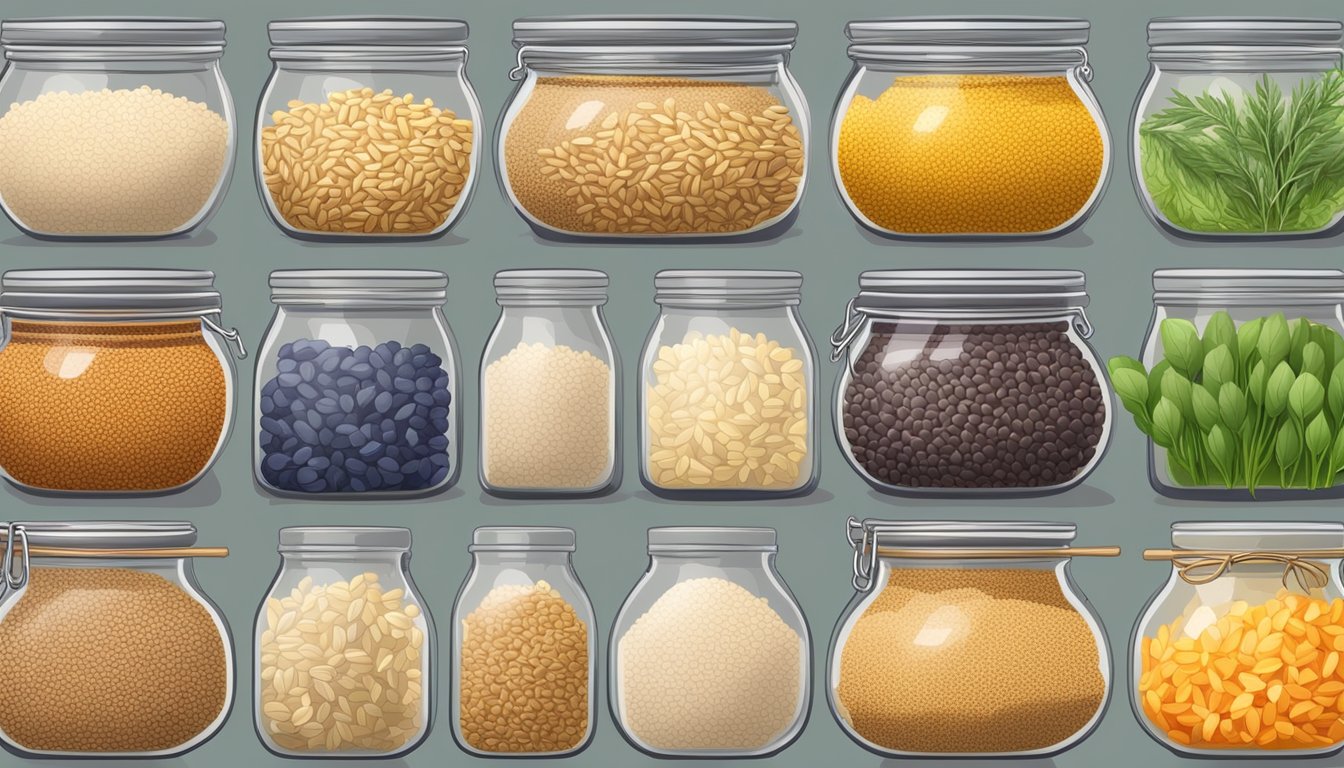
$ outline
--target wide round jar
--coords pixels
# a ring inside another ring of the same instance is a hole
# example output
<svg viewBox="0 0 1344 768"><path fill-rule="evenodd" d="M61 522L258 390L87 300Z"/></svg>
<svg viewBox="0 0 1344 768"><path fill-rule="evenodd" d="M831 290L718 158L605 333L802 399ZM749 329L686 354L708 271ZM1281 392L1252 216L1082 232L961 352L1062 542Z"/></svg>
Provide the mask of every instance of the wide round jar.
<svg viewBox="0 0 1344 768"><path fill-rule="evenodd" d="M240 358L245 356L237 331L220 327L221 300L210 271L143 269L9 270L0 281L0 311L5 333L0 357L0 476L25 491L54 494L152 495L184 490L205 475L221 452L231 427L236 393L229 343Z"/></svg>
<svg viewBox="0 0 1344 768"><path fill-rule="evenodd" d="M404 755L416 749L428 735L433 721L435 694L435 634L432 618L410 575L411 533L406 527L306 526L279 529L280 568L258 610L255 623L254 690L253 714L256 731L264 747L277 756L292 758L386 758Z"/></svg>
<svg viewBox="0 0 1344 768"><path fill-rule="evenodd" d="M477 757L559 758L579 753L591 743L596 723L595 689L597 633L592 605L572 566L577 537L572 529L539 527L480 527L473 533L471 569L459 592L454 609L454 662L453 713L454 739L463 750Z"/></svg>
<svg viewBox="0 0 1344 768"><path fill-rule="evenodd" d="M1344 73L1340 72L1344 25L1336 19L1207 16L1151 19L1147 27L1150 69L1135 105L1130 139L1135 188L1144 211L1163 231L1180 238L1209 240L1282 239L1323 236L1336 232L1344 213L1344 178L1338 158L1344 150Z"/></svg>
<svg viewBox="0 0 1344 768"><path fill-rule="evenodd" d="M196 581L194 557L227 557L227 548L196 548L196 528L186 522L3 522L4 580L0 588L0 652L8 662L0 667L0 686L9 693L0 699L0 744L22 758L119 758L133 761L182 755L205 743L221 729L230 712L235 688L233 647L227 622Z"/></svg>
<svg viewBox="0 0 1344 768"><path fill-rule="evenodd" d="M1110 438L1110 393L1102 367L1087 340L1093 332L1084 310L1088 302L1083 272L1058 270L899 270L862 273L859 294L850 302L844 322L832 336L832 361L843 361L836 390L835 433L850 466L880 492L911 496L979 495L984 496L1037 495L1061 492L1081 483L1101 459Z"/></svg>
<svg viewBox="0 0 1344 768"><path fill-rule="evenodd" d="M613 626L609 651L610 708L618 730L632 746L654 757L730 759L772 756L790 745L802 732L811 703L811 641L807 624L797 602L775 569L776 532L768 528L651 528L648 533L649 567L623 603Z"/></svg>
<svg viewBox="0 0 1344 768"><path fill-rule="evenodd" d="M805 182L809 126L807 104L787 65L797 34L796 22L742 17L642 16L576 16L519 19L512 25L519 66L509 75L520 83L504 112L497 150L498 173L505 196L539 236L548 238L655 240L769 238L786 230L794 220Z"/></svg>
<svg viewBox="0 0 1344 768"><path fill-rule="evenodd" d="M1235 499L1336 498L1344 495L1344 327L1344 271L1268 269L1165 269L1154 272L1154 311L1140 358L1116 357L1109 361L1111 376L1119 401L1149 440L1149 477L1154 488L1163 495L1196 499Z"/></svg>
<svg viewBox="0 0 1344 768"><path fill-rule="evenodd" d="M1272 522L1177 522L1172 527L1172 549L1144 551L1145 559L1171 562L1171 575L1149 602L1135 626L1131 648L1130 698L1135 716L1148 735L1178 755L1211 759L1317 757L1337 753L1344 744L1344 717L1335 704L1344 686L1338 668L1340 636L1344 636L1344 592L1340 580L1340 562L1344 554L1344 526L1339 523Z"/></svg>
<svg viewBox="0 0 1344 768"><path fill-rule="evenodd" d="M1045 757L1063 752L1085 739L1102 719L1111 688L1110 654L1102 622L1073 582L1069 566L1074 556L1118 556L1118 547L1073 548L1074 524L1010 522L1003 523L858 521L850 517L846 531L854 554L853 597L838 621L828 657L828 701L840 727L860 746L885 757Z"/></svg>
<svg viewBox="0 0 1344 768"><path fill-rule="evenodd" d="M341 498L384 498L424 496L446 489L456 481L460 470L461 413L458 404L459 371L456 344L442 312L448 279L444 273L424 270L276 270L270 275L271 297L277 308L259 354L256 371L253 458L254 475L261 488L281 496Z"/></svg>
<svg viewBox="0 0 1344 768"><path fill-rule="evenodd" d="M1084 19L1007 16L951 16L858 20L847 24L848 54L855 63L838 99L832 128L831 155L836 183L845 204L861 224L879 235L910 238L1041 238L1059 236L1077 228L1097 206L1110 171L1110 138L1100 106L1089 84L1093 74L1085 51L1091 25Z"/></svg>
<svg viewBox="0 0 1344 768"><path fill-rule="evenodd" d="M803 277L798 272L733 270L664 270L654 277L659 315L645 343L640 366L639 399L640 476L644 486L657 495L673 498L766 498L807 494L817 486L818 461L815 432L816 367L813 349L798 311Z"/></svg>
<svg viewBox="0 0 1344 768"><path fill-rule="evenodd" d="M620 432L621 388L620 362L601 308L607 301L608 276L601 271L572 269L500 270L493 279L501 313L482 355L479 460L480 483L487 492L502 496L595 496L610 492L619 485L622 465Z"/></svg>
<svg viewBox="0 0 1344 768"><path fill-rule="evenodd" d="M13 223L30 236L54 239L162 238L202 228L221 203L231 175L236 147L236 122L232 100L219 65L225 44L225 23L220 20L161 17L54 17L6 20L0 26L0 46L8 63L0 80L0 104L8 105L0 120L0 207Z"/></svg>
<svg viewBox="0 0 1344 768"><path fill-rule="evenodd" d="M272 70L261 98L255 134L255 171L264 209L285 234L306 240L408 240L434 238L446 233L466 210L474 187L479 160L480 107L466 73L468 27L465 21L438 18L337 16L275 20L268 24Z"/></svg>

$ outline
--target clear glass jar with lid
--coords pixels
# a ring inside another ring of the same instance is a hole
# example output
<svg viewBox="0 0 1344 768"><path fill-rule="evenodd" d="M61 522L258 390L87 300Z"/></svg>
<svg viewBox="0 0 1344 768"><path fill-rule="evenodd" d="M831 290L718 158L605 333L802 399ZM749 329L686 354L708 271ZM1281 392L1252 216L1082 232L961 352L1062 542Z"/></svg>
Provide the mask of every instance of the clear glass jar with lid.
<svg viewBox="0 0 1344 768"><path fill-rule="evenodd" d="M671 498L759 498L804 495L816 487L819 465L815 433L816 366L813 348L798 311L803 277L798 272L742 270L664 270L656 274L655 284L660 313L646 340L640 366L639 399L640 476L644 485L655 494Z"/></svg>
<svg viewBox="0 0 1344 768"><path fill-rule="evenodd" d="M1080 226L1097 206L1110 172L1111 144L1104 116L1089 83L1093 76L1086 49L1091 25L1085 19L1017 16L941 16L868 19L849 22L846 28L853 67L838 100L831 132L831 160L840 197L861 225L882 236L909 238L1044 238L1060 236Z"/></svg>
<svg viewBox="0 0 1344 768"><path fill-rule="evenodd" d="M196 547L197 531L189 522L0 522L4 551L0 603L0 651L9 662L0 667L0 683L9 694L0 698L0 744L22 758L119 758L133 760L179 756L194 749L216 735L228 717L236 689L233 646L225 616L200 588L193 563L196 557L227 557L228 549Z"/></svg>
<svg viewBox="0 0 1344 768"><path fill-rule="evenodd" d="M420 746L431 731L436 703L436 641L433 620L410 574L412 535L406 527L306 526L279 530L281 566L256 614L253 719L262 746L278 756L294 758L384 758L405 755Z"/></svg>
<svg viewBox="0 0 1344 768"><path fill-rule="evenodd" d="M1068 523L857 520L851 516L845 531L854 554L853 583L855 594L837 622L828 657L827 692L832 712L847 735L862 747L885 757L1045 757L1063 752L1086 738L1101 720L1109 699L1112 675L1107 636L1098 616L1074 582L1070 568L1073 557L1118 557L1118 547L1073 547L1077 527Z"/></svg>
<svg viewBox="0 0 1344 768"><path fill-rule="evenodd" d="M796 22L749 17L632 15L521 18L512 25L519 64L509 75L519 83L502 116L496 152L499 179L506 198L539 236L553 239L653 241L763 239L780 235L795 220L806 177L809 114L803 95L787 66L797 35Z"/></svg>
<svg viewBox="0 0 1344 768"><path fill-rule="evenodd" d="M1093 331L1084 310L1089 301L1083 272L1063 270L893 270L861 273L859 294L849 302L845 320L832 336L832 362L841 362L834 415L836 438L851 467L878 492L910 496L980 496L1041 495L1061 492L1080 484L1100 461L1111 437L1110 390L1102 367L1088 341Z"/></svg>
<svg viewBox="0 0 1344 768"><path fill-rule="evenodd" d="M1195 16L1152 19L1147 26L1149 71L1134 108L1130 141L1136 191L1146 215L1163 231L1180 238L1204 240L1276 240L1324 236L1337 232L1344 217L1344 174L1339 158L1344 146L1339 125L1344 118L1344 22L1313 18Z"/></svg>
<svg viewBox="0 0 1344 768"><path fill-rule="evenodd" d="M0 347L0 474L21 490L43 494L156 495L185 490L203 477L220 455L231 427L236 396L232 354L246 356L238 332L221 326L222 301L210 271L160 269L41 269L7 271L0 280L0 316L4 335Z"/></svg>
<svg viewBox="0 0 1344 768"><path fill-rule="evenodd" d="M1344 742L1344 717L1334 705L1344 684L1338 672L1339 638L1344 635L1344 588L1340 581L1340 566L1344 553L1344 526L1337 522L1179 522L1172 525L1171 549L1145 550L1144 559L1171 562L1171 576L1150 600L1134 628L1131 649L1130 699L1136 719L1152 738L1178 755L1213 759L1315 757L1338 753Z"/></svg>
<svg viewBox="0 0 1344 768"><path fill-rule="evenodd" d="M448 277L440 272L424 270L276 270L270 274L271 298L277 308L261 348L256 369L253 462L255 478L263 489L281 496L321 496L329 498L393 498L423 496L442 491L456 482L460 469L459 357L454 338L440 309L446 298Z"/></svg>
<svg viewBox="0 0 1344 768"><path fill-rule="evenodd" d="M481 118L476 95L466 75L468 25L464 21L444 18L384 16L334 16L276 20L268 23L272 69L258 109L254 155L258 188L266 213L285 234L301 239L325 241L415 240L440 237L460 219L469 204L479 167Z"/></svg>
<svg viewBox="0 0 1344 768"><path fill-rule="evenodd" d="M622 605L614 623L609 648L610 707L618 730L636 749L656 757L725 759L773 756L791 744L804 729L811 703L811 640L806 618L774 565L778 550L776 532L770 528L673 527L648 530L649 566Z"/></svg>
<svg viewBox="0 0 1344 768"><path fill-rule="evenodd" d="M472 567L458 594L453 615L454 638L453 735L461 749L478 757L566 757L582 752L591 742L596 724L596 665L597 631L592 605L572 565L576 539L574 531L566 528L505 526L476 528L471 546Z"/></svg>
<svg viewBox="0 0 1344 768"><path fill-rule="evenodd" d="M1340 497L1344 492L1344 326L1344 271L1280 269L1162 269L1153 273L1154 310L1140 358L1111 358L1111 376L1121 405L1133 415L1136 424L1149 438L1149 477L1154 488L1163 495L1182 498L1235 500Z"/></svg>
<svg viewBox="0 0 1344 768"><path fill-rule="evenodd" d="M168 17L108 17L13 18L0 23L0 44L7 62L0 80L0 104L9 105L0 119L0 209L25 234L47 239L145 239L181 235L202 228L222 202L231 175L236 147L236 120L232 100L219 65L225 45L225 23L221 20Z"/></svg>
<svg viewBox="0 0 1344 768"><path fill-rule="evenodd" d="M597 496L619 487L622 466L620 444L621 383L620 362L601 308L607 301L608 276L601 271L574 269L529 269L497 271L494 282L501 314L484 349L480 374L479 473L483 489L500 496Z"/></svg>

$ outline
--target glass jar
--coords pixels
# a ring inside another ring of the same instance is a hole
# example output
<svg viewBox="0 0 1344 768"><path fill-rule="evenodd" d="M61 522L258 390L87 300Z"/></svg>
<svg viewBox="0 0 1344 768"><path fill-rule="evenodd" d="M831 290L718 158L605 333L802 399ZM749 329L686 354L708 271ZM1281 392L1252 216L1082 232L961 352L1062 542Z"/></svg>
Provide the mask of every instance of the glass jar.
<svg viewBox="0 0 1344 768"><path fill-rule="evenodd" d="M1149 439L1149 478L1161 495L1194 499L1231 499L1338 498L1344 491L1344 335L1344 271L1264 269L1165 269L1154 272L1154 312L1139 360L1118 356L1110 361L1112 379L1120 402Z"/></svg>
<svg viewBox="0 0 1344 768"><path fill-rule="evenodd" d="M620 428L621 392L620 362L602 311L607 299L608 276L601 271L570 269L500 270L493 279L501 313L483 353L480 377L481 402L479 460L481 486L489 493L502 496L598 496L618 488L621 474Z"/></svg>
<svg viewBox="0 0 1344 768"><path fill-rule="evenodd" d="M1242 757L1314 757L1338 752L1344 741L1344 717L1335 705L1342 685L1337 669L1339 639L1344 633L1344 606L1339 573L1344 550L1344 524L1293 522L1176 522L1172 527L1172 550L1145 550L1144 559L1172 561L1171 575L1147 605L1135 627L1131 649L1131 703L1138 722L1153 739L1179 755L1218 759Z"/></svg>
<svg viewBox="0 0 1344 768"><path fill-rule="evenodd" d="M231 176L236 145L236 121L231 97L219 65L225 44L225 22L216 20L164 17L55 17L5 20L0 27L0 42L7 64L0 79L0 104L9 105L0 120L0 209L25 234L48 239L146 239L185 234L202 227L219 207Z"/></svg>
<svg viewBox="0 0 1344 768"><path fill-rule="evenodd" d="M612 716L619 731L636 749L656 757L703 758L770 757L790 745L803 731L811 703L811 644L808 626L796 600L775 569L776 531L768 528L651 528L648 533L649 566L620 609L611 634L609 678Z"/></svg>
<svg viewBox="0 0 1344 768"><path fill-rule="evenodd" d="M455 679L452 695L454 739L464 751L479 757L563 757L580 753L591 743L595 726L595 668L597 635L593 608L572 564L577 537L572 529L540 527L480 527L473 534L471 569L457 596L453 614Z"/></svg>
<svg viewBox="0 0 1344 768"><path fill-rule="evenodd" d="M841 361L834 419L837 440L851 467L878 492L906 496L1001 496L1055 494L1080 484L1100 461L1110 439L1110 393L1103 369L1088 342L1093 330L1084 311L1089 299L1082 272L1062 270L898 270L862 272L859 293L848 305L845 322L832 335L832 362Z"/></svg>
<svg viewBox="0 0 1344 768"><path fill-rule="evenodd" d="M796 22L725 16L632 16L525 17L514 22L513 35L519 62L509 77L520 82L502 116L497 149L498 175L506 198L541 238L605 240L767 239L785 231L795 218L805 181L809 118L806 102L787 65L797 34Z"/></svg>
<svg viewBox="0 0 1344 768"><path fill-rule="evenodd" d="M219 731L230 713L235 687L233 648L227 621L198 585L192 558L228 556L225 548L196 548L196 528L187 522L4 522L3 584L0 589L0 652L8 662L0 666L0 686L9 693L0 699L0 744L23 758L160 758L181 755L205 743Z"/></svg>
<svg viewBox="0 0 1344 768"><path fill-rule="evenodd" d="M233 368L226 341L240 358L246 355L237 331L220 327L222 301L210 271L152 269L8 270L0 281L0 317L4 336L0 349L0 465L0 476L24 491L49 494L157 495L185 490L205 475L221 452L230 431L236 394Z"/></svg>
<svg viewBox="0 0 1344 768"><path fill-rule="evenodd" d="M432 727L435 701L435 631L428 609L410 576L411 532L404 527L308 526L283 528L278 532L281 566L256 616L253 713L256 732L265 749L281 757L332 758L384 758L408 754L422 743Z"/></svg>
<svg viewBox="0 0 1344 768"><path fill-rule="evenodd" d="M1160 229L1176 237L1200 240L1280 240L1331 235L1344 217L1344 178L1337 159L1342 147L1339 125L1344 116L1344 75L1340 71L1344 25L1334 19L1239 17L1158 17L1147 24L1150 70L1134 107L1131 140L1135 188L1145 213ZM1265 142L1249 138L1255 132L1270 136Z"/></svg>
<svg viewBox="0 0 1344 768"><path fill-rule="evenodd" d="M829 651L827 692L832 713L846 734L865 749L886 757L1042 757L1062 753L1087 737L1103 717L1111 689L1110 651L1100 619L1071 579L1070 564L1074 556L1118 556L1118 547L1074 548L1074 524L1011 522L859 521L849 518L847 536L854 553L853 597L837 623Z"/></svg>
<svg viewBox="0 0 1344 768"><path fill-rule="evenodd" d="M656 273L656 300L661 309L642 353L639 399L642 483L655 494L671 498L758 498L803 495L816 488L819 461L815 437L815 401L816 377L814 352L797 309L801 299L802 274L788 271L710 270L667 270Z"/></svg>
<svg viewBox="0 0 1344 768"><path fill-rule="evenodd" d="M280 496L340 498L386 498L423 496L442 491L456 482L460 468L459 358L454 339L440 308L446 298L447 276L441 272L421 270L276 270L270 275L271 299L277 307L257 361L253 456L254 475L261 488Z"/></svg>
<svg viewBox="0 0 1344 768"><path fill-rule="evenodd" d="M305 240L350 241L433 239L446 233L466 210L474 187L479 161L480 107L466 73L468 25L464 21L440 18L335 16L279 20L268 23L272 68L257 114L255 158L257 186L267 214L285 234Z"/></svg>
<svg viewBox="0 0 1344 768"><path fill-rule="evenodd" d="M846 25L853 68L838 100L831 134L833 171L840 195L852 214L866 228L882 236L913 238L1042 238L1060 236L1080 226L1098 204L1110 172L1110 140L1102 110L1089 84L1093 75L1086 49L1091 24L1085 19L1011 16L950 16L859 20Z"/></svg>

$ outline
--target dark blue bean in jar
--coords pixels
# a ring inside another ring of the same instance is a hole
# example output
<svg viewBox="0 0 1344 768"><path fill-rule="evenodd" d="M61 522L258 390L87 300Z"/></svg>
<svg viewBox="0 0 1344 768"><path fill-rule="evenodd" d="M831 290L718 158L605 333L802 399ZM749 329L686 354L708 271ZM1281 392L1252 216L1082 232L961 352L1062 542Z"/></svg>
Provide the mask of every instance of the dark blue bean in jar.
<svg viewBox="0 0 1344 768"><path fill-rule="evenodd" d="M425 496L454 485L459 475L461 419L458 410L458 357L453 336L441 312L449 279L441 272L418 270L276 270L270 277L272 300L277 308L259 356L256 375L253 460L255 481L268 492L282 496L338 498L387 498Z"/></svg>

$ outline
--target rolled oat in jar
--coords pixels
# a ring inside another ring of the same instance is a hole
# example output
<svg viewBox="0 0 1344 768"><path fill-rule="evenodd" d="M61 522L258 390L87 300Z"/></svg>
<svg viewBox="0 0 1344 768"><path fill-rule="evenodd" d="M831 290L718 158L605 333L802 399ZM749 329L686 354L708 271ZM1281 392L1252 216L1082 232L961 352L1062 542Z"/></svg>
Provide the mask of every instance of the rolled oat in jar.
<svg viewBox="0 0 1344 768"><path fill-rule="evenodd" d="M504 184L517 210L539 234L549 237L631 237L655 239L698 237L767 236L788 226L803 191L808 130L806 105L786 65L798 29L793 22L725 17L648 17L525 18L514 22L514 44L519 47L519 65L510 76L522 81L505 115L498 152Z"/></svg>

